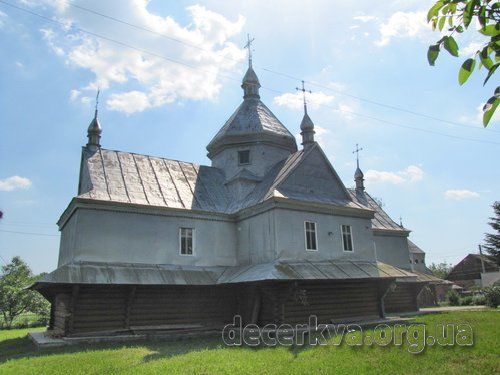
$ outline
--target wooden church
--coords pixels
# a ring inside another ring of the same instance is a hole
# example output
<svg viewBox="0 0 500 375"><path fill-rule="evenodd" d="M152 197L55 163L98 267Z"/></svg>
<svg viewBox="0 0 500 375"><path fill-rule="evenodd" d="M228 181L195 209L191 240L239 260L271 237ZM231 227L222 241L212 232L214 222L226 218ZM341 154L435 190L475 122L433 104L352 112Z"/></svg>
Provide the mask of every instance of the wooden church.
<svg viewBox="0 0 500 375"><path fill-rule="evenodd" d="M241 315L244 323L307 323L309 315L316 315L322 324L383 317L386 312L416 311L416 296L427 280L423 274L412 269L408 247L408 230L394 222L366 192L358 162L354 189L346 188L314 137L314 125L305 106L301 125L302 148L298 149L295 138L259 98L260 83L250 62L242 82L243 101L207 146L211 167L159 157L101 148L101 129L96 112L88 130L88 142L82 151L78 191L58 220L61 236L58 268L32 286L52 303L49 332L61 336L74 336L102 332L113 333L197 327L220 327L232 321L235 315Z"/></svg>

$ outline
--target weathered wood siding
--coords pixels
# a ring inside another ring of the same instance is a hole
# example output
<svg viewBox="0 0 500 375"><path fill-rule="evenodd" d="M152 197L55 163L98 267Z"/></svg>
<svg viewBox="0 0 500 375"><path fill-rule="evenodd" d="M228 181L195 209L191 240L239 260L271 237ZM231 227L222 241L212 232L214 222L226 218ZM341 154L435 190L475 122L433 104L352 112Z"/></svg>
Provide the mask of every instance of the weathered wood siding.
<svg viewBox="0 0 500 375"><path fill-rule="evenodd" d="M237 287L223 286L90 286L81 285L69 288L67 292L57 294L54 299L54 314L52 328L56 334L63 335L88 332L111 331L127 329L134 327L193 324L212 325L221 325L231 322L238 309Z"/></svg>
<svg viewBox="0 0 500 375"><path fill-rule="evenodd" d="M385 312L389 313L410 312L414 311L418 311L417 299L417 295L420 290L422 286L416 283L397 283L395 289L391 291L385 296L384 301Z"/></svg>
<svg viewBox="0 0 500 375"><path fill-rule="evenodd" d="M379 317L380 313L379 299L380 291L380 285L376 282L304 282L268 285L262 287L262 308L259 320L261 324L274 323L307 323L310 315L316 315L319 323L328 323L351 320L359 318Z"/></svg>

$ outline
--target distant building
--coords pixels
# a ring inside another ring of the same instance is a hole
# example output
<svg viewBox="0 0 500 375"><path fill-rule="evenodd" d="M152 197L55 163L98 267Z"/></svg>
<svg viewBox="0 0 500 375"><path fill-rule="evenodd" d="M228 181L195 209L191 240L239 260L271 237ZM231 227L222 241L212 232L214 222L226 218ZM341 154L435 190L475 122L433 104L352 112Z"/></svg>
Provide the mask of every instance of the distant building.
<svg viewBox="0 0 500 375"><path fill-rule="evenodd" d="M52 303L50 329L58 335L195 327L218 327L231 321L238 313L246 323L307 323L309 315L316 315L321 323L381 317L387 312L412 311L417 309L416 295L429 280L417 265L421 255L409 252L407 238L410 231L395 223L365 191L363 174L358 165L355 174L355 189L347 189L315 139L314 125L304 104L304 113L300 127L303 147L298 150L295 138L260 99L260 83L250 63L242 83L243 101L207 146L211 166L101 148L101 129L96 113L88 129L88 142L82 151L78 191L58 221L61 237L58 267L33 286ZM181 129L170 130L173 136Z"/></svg>
<svg viewBox="0 0 500 375"><path fill-rule="evenodd" d="M446 279L464 288L468 289L472 287L482 287L481 276L483 272L483 264L485 273L496 272L500 271L498 265L486 256L478 254L469 254L457 264L453 267Z"/></svg>

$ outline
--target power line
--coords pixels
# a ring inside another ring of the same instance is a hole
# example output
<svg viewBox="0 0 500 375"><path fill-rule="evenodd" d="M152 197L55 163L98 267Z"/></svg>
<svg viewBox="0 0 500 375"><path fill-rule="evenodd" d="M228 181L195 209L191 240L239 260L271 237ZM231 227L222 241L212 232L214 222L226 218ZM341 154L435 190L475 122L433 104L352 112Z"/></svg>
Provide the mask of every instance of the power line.
<svg viewBox="0 0 500 375"><path fill-rule="evenodd" d="M52 234L39 233L29 232L16 231L4 230L0 229L0 232L3 232L15 234L31 235L42 236L49 236L58 237L61 235L57 234L58 235Z"/></svg>
<svg viewBox="0 0 500 375"><path fill-rule="evenodd" d="M443 119L433 116L399 107L387 104L369 99L350 94L340 90L337 90L331 87L318 83L314 81L306 81L305 82L311 85L325 89L336 93L337 94L346 96L361 101L386 108L406 113L440 122L446 123L454 126L458 126L470 129L500 133L499 130L490 129L486 129L478 127L474 127ZM288 78L294 80L301 80L298 78L288 74L275 71L265 68L261 68L262 70Z"/></svg>
<svg viewBox="0 0 500 375"><path fill-rule="evenodd" d="M72 26L73 29L119 45L128 48L153 56L160 58L173 63L182 65L194 70L198 70L206 73L217 74L222 77L239 82L241 79L200 68L175 59L158 54L105 36L74 26ZM339 109L325 104L319 104L338 112L346 113L380 122L389 125L442 136L455 139L483 143L500 145L500 143L491 141L457 136L440 132L401 124L382 119L372 116L361 114L356 112L343 109ZM29 10L9 3L3 0L0 0L1 3L45 20L49 22L57 24L61 26L67 26L63 23ZM284 92L262 86L263 89L280 94L284 94Z"/></svg>
<svg viewBox="0 0 500 375"><path fill-rule="evenodd" d="M324 85L314 81L303 81L310 84L336 93L336 94L346 96L357 100L393 110L398 111L444 123L465 128L500 133L500 131L492 129L486 129L478 127L473 127L427 114L384 103L350 94L340 90L336 90L329 86ZM118 23L162 37L180 44L206 52L212 53L212 51L202 47L195 45L139 25L128 22L122 19L120 19L74 3L71 1L64 1L69 5L80 10L111 20ZM302 81L302 79L286 73L276 71L268 68L256 66L256 68L296 81ZM241 61L223 55L222 58L238 63Z"/></svg>

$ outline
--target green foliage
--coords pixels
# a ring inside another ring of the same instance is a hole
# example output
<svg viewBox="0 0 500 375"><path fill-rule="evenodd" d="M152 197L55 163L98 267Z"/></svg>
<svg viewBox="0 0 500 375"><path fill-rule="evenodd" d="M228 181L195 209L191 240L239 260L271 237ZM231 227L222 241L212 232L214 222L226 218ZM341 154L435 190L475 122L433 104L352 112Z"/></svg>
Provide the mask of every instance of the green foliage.
<svg viewBox="0 0 500 375"><path fill-rule="evenodd" d="M469 306L473 304L473 296L466 296L462 298L459 301L460 306Z"/></svg>
<svg viewBox="0 0 500 375"><path fill-rule="evenodd" d="M494 287L489 287L484 289L484 292L487 306L495 308L499 306L500 304L500 286L492 286Z"/></svg>
<svg viewBox="0 0 500 375"><path fill-rule="evenodd" d="M433 263L428 267L433 274L433 275L442 279L446 279L450 272L453 267L452 264L448 263L446 261L438 264Z"/></svg>
<svg viewBox="0 0 500 375"><path fill-rule="evenodd" d="M485 295L481 294L477 294L473 296L472 303L474 305L486 305L486 299Z"/></svg>
<svg viewBox="0 0 500 375"><path fill-rule="evenodd" d="M447 294L446 298L450 306L459 306L460 304L460 298L459 294L455 291L454 290L450 290Z"/></svg>
<svg viewBox="0 0 500 375"><path fill-rule="evenodd" d="M489 233L485 234L485 238L483 248L488 255L500 266L500 201L496 201L492 206L494 211L494 217L490 217L491 222L487 223L493 228L494 233Z"/></svg>
<svg viewBox="0 0 500 375"><path fill-rule="evenodd" d="M31 270L27 264L19 257L14 257L10 263L2 267L2 272L0 275L0 312L3 318L3 325L11 329L15 319L26 312L30 312L38 314L43 318L47 317L50 309L49 304L39 293L26 289L37 279L33 275Z"/></svg>
<svg viewBox="0 0 500 375"><path fill-rule="evenodd" d="M442 47L454 57L459 57L459 47L453 35L460 35L472 25L476 24L472 22L475 18L481 27L478 32L487 38L484 44L475 54L473 58L466 59L459 70L458 79L460 86L467 81L474 69L484 67L487 71L483 84L484 86L495 73L500 63L500 2L496 0L439 0L428 10L427 20L432 26L433 30L444 31L447 24L447 34L428 48L427 58L430 65L434 66ZM500 102L500 87L497 87L492 97L488 99L483 109L483 124L486 128Z"/></svg>

